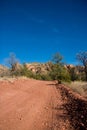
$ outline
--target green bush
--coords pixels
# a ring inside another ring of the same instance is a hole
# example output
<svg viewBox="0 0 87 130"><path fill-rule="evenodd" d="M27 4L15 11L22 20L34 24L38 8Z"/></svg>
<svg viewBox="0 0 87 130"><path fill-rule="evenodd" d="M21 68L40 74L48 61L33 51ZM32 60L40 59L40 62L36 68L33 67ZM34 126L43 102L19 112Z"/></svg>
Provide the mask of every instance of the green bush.
<svg viewBox="0 0 87 130"><path fill-rule="evenodd" d="M47 74L34 74L33 77L34 79L41 80L50 81L51 79L51 77Z"/></svg>
<svg viewBox="0 0 87 130"><path fill-rule="evenodd" d="M31 78L35 77L34 76L33 72L29 70L28 69L24 64L20 71L21 75L21 76L25 76Z"/></svg>
<svg viewBox="0 0 87 130"><path fill-rule="evenodd" d="M77 73L76 75L76 69L75 68L71 68L67 71L69 71L70 75L72 81L79 80L79 77Z"/></svg>
<svg viewBox="0 0 87 130"><path fill-rule="evenodd" d="M43 74L45 75L41 75L41 79L47 81L51 81L52 80L49 74Z"/></svg>
<svg viewBox="0 0 87 130"><path fill-rule="evenodd" d="M62 81L70 82L71 78L70 80L70 76L68 72L64 67L63 65L59 64L54 64L54 66L52 70L51 70L49 75L50 75L52 80L57 80L61 82Z"/></svg>
<svg viewBox="0 0 87 130"><path fill-rule="evenodd" d="M33 77L34 79L41 80L41 75L39 74L34 74Z"/></svg>
<svg viewBox="0 0 87 130"><path fill-rule="evenodd" d="M20 69L13 72L12 71L12 76L25 76L29 78L33 78L39 80L44 80L48 81L55 80L59 80L57 81L61 83L61 81L65 81L70 82L70 76L68 72L64 67L63 64L53 64L51 70L46 74L38 73L34 73L25 66L27 65L23 65Z"/></svg>

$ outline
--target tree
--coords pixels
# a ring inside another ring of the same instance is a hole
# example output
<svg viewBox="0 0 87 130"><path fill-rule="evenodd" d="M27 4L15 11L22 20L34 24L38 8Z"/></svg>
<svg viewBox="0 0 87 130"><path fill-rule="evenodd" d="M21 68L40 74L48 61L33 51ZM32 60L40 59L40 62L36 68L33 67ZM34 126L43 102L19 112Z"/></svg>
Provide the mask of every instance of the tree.
<svg viewBox="0 0 87 130"><path fill-rule="evenodd" d="M57 80L59 84L60 83L62 82L60 81L70 81L70 76L68 72L64 67L64 66L63 62L62 64L63 56L62 57L60 53L56 53L53 57L52 62L53 60L53 66L51 72L50 70L50 75L53 80Z"/></svg>
<svg viewBox="0 0 87 130"><path fill-rule="evenodd" d="M56 64L55 66L55 63L53 68L50 72L49 75L50 75L52 80L57 80L59 84L60 83L62 82L60 81L65 81L70 82L71 79L70 78L69 72L65 69L67 68L63 68L65 67L59 64Z"/></svg>
<svg viewBox="0 0 87 130"><path fill-rule="evenodd" d="M63 57L59 52L55 54L54 54L52 58L52 62L56 64L58 64L62 62L63 58Z"/></svg>
<svg viewBox="0 0 87 130"><path fill-rule="evenodd" d="M8 64L11 69L11 71L15 71L18 61L18 59L17 59L15 54L14 53L10 53L9 58L6 59L7 64Z"/></svg>
<svg viewBox="0 0 87 130"><path fill-rule="evenodd" d="M76 56L77 60L84 66L84 70L86 78L86 82L87 80L87 51L83 51L85 52L79 52Z"/></svg>
<svg viewBox="0 0 87 130"><path fill-rule="evenodd" d="M76 67L72 67L74 68L69 68L68 71L70 75L72 81L79 80L80 80L80 75L76 73Z"/></svg>

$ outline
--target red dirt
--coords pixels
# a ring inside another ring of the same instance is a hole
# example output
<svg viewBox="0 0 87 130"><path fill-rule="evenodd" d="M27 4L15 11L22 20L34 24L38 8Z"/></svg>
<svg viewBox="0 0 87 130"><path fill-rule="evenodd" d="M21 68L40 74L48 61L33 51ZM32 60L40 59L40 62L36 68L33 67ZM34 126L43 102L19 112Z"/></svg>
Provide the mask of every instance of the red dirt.
<svg viewBox="0 0 87 130"><path fill-rule="evenodd" d="M63 109L63 99L62 101L60 90L56 89L54 82L44 81L39 81L31 79L18 79L13 82L5 81L0 81L0 130L71 130L71 127L69 122L68 117L66 114L66 110Z"/></svg>
<svg viewBox="0 0 87 130"><path fill-rule="evenodd" d="M56 87L59 91L60 89L61 95L61 97L65 103L63 104L63 108L65 109L68 116L69 121L72 126L74 130L87 130L87 98L85 98L74 92L70 89L64 85L62 83L61 85L57 85Z"/></svg>

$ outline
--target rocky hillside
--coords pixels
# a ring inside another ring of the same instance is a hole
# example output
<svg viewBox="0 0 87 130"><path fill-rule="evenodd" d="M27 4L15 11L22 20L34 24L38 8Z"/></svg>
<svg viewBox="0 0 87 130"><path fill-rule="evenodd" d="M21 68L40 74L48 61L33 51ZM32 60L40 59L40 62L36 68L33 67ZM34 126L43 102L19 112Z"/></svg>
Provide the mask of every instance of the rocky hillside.
<svg viewBox="0 0 87 130"><path fill-rule="evenodd" d="M37 63L26 63L24 64L29 71L30 69L33 73L38 74L46 74L52 69L53 65L53 63L51 62L43 63L39 63L35 62ZM64 65L64 66L67 70L68 72L74 74L72 75L76 74L79 75L81 73L85 74L84 73L84 68L80 66L76 66L69 64L71 65ZM0 65L0 75L1 77L5 76L9 76L11 71L9 71L11 70L6 67L2 65ZM23 64L16 63L15 65L14 63L13 70L13 71L17 71L21 69L23 66Z"/></svg>
<svg viewBox="0 0 87 130"><path fill-rule="evenodd" d="M51 70L52 63L48 62L49 63L25 63L26 67L30 70L35 73L40 73L45 74Z"/></svg>
<svg viewBox="0 0 87 130"><path fill-rule="evenodd" d="M5 74L6 76L9 70L6 66L0 65L0 75L2 78Z"/></svg>

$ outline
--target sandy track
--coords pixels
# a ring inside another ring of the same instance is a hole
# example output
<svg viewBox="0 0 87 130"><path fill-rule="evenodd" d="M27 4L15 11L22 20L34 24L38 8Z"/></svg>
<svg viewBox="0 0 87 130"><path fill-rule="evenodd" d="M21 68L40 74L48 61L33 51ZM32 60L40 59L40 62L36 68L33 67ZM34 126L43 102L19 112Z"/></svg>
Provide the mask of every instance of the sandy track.
<svg viewBox="0 0 87 130"><path fill-rule="evenodd" d="M54 82L43 81L31 80L33 79L26 80L28 79L24 80L23 79L21 80L17 80L13 82L4 81L0 82L0 130L63 130L67 129L68 130L68 125L66 126L65 124L69 124L67 119L65 117L65 113L63 109L61 108L63 103L62 100L60 92L57 90L54 84Z"/></svg>

